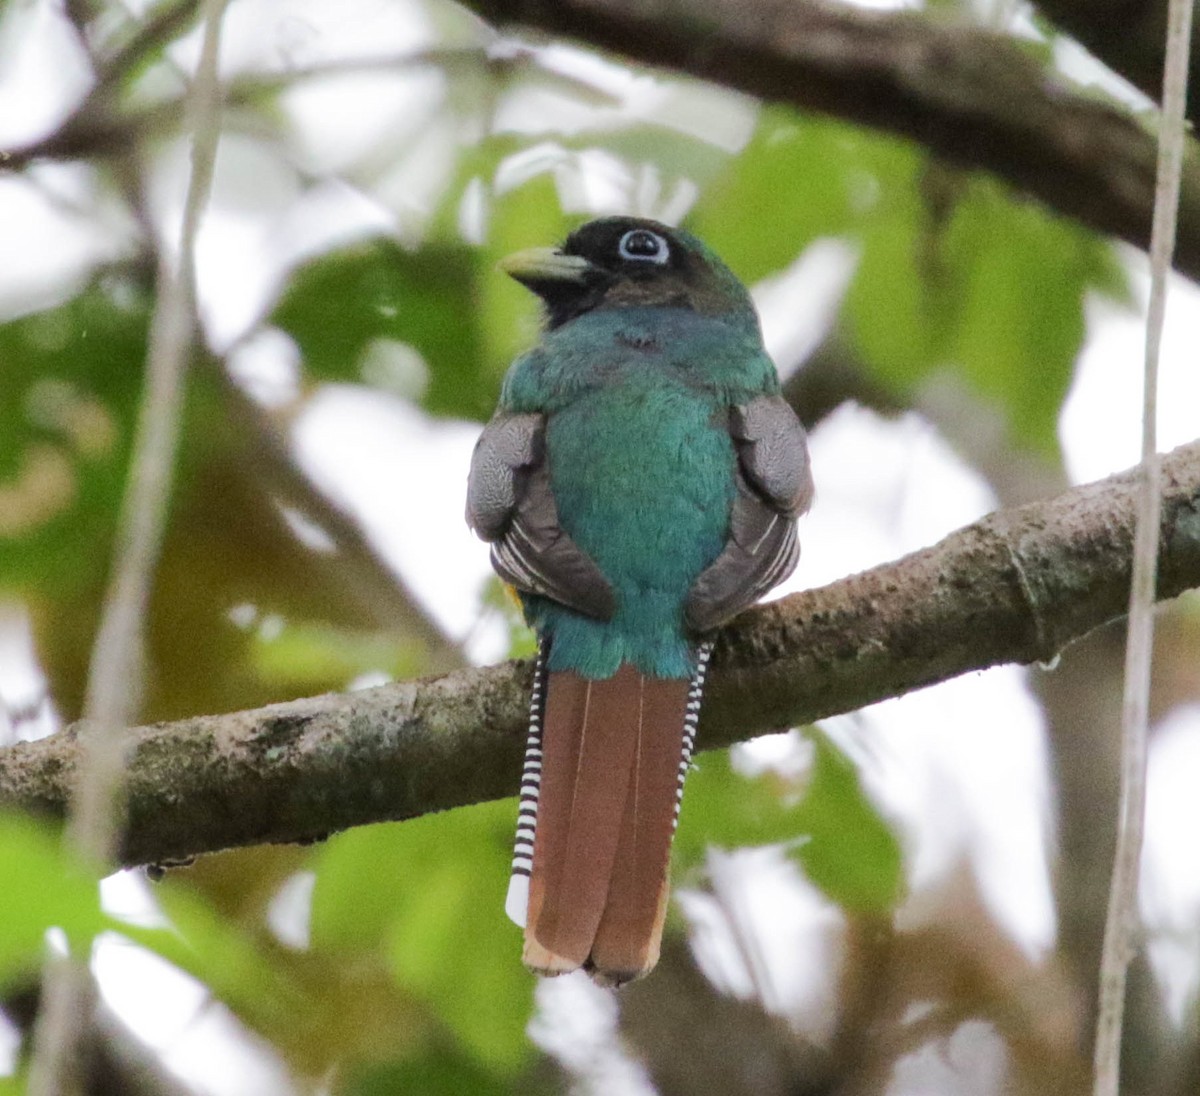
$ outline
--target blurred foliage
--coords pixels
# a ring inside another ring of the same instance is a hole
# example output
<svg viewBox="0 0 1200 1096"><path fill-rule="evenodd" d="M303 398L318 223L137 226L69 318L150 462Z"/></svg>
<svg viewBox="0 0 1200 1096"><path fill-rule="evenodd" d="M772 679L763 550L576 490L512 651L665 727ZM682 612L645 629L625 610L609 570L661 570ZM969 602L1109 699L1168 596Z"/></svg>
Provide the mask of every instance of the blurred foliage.
<svg viewBox="0 0 1200 1096"><path fill-rule="evenodd" d="M815 729L806 734L813 750L811 766L798 782L770 770L752 777L740 774L732 764L729 751L702 754L687 782L674 851L675 868L685 870L702 864L709 845L731 848L781 843L810 880L834 902L853 913L887 913L900 899L903 888L902 854L899 842L861 788L854 766L827 736Z"/></svg>
<svg viewBox="0 0 1200 1096"><path fill-rule="evenodd" d="M397 826L364 827L334 839L316 856L312 919L313 947L349 959L369 954L383 960L401 984L445 1023L479 1067L514 1078L530 1056L523 1032L532 1008L532 981L519 962L520 933L503 914L515 817L514 803L506 801L425 817Z"/></svg>
<svg viewBox="0 0 1200 1096"><path fill-rule="evenodd" d="M415 386L400 381L401 392L435 414L486 420L492 413L506 366L535 337L537 306L532 295L496 271L498 260L533 239L558 240L569 228L550 175L543 173L499 196L490 188L497 168L520 148L511 140L488 141L465 157L465 178L448 189L441 214L433 222L449 221L428 245L411 252L386 239L360 244L319 257L297 271L270 318L297 341L305 366L315 379L363 382L373 363L369 350L385 339L419 353L421 376ZM488 171L489 189L480 193L487 233L483 244L469 245L452 225L469 185L481 182L477 171Z"/></svg>
<svg viewBox="0 0 1200 1096"><path fill-rule="evenodd" d="M0 936L0 992L38 970L50 925L62 930L73 955L87 954L92 938L105 925L94 880L73 865L62 850L57 831L28 818L0 815Z"/></svg>
<svg viewBox="0 0 1200 1096"><path fill-rule="evenodd" d="M348 683L363 674L395 680L402 680L419 675L425 664L422 647L373 632L355 634L347 629L314 623L299 623L284 627L278 636L256 633L254 648L249 656L257 675L277 688L297 695L313 681L333 674Z"/></svg>
<svg viewBox="0 0 1200 1096"><path fill-rule="evenodd" d="M439 1053L435 1051L418 1060L397 1062L358 1069L341 1090L348 1096L394 1096L398 1093L421 1093L427 1096L460 1096L463 1092L484 1096L500 1096L513 1090L486 1070L452 1053ZM522 1088L531 1095L537 1090Z"/></svg>
<svg viewBox="0 0 1200 1096"><path fill-rule="evenodd" d="M103 579L125 477L141 385L149 305L148 293L129 279L111 275L97 279L78 296L62 305L0 326L0 439L0 575L11 592L34 598L50 587L64 596Z"/></svg>
<svg viewBox="0 0 1200 1096"><path fill-rule="evenodd" d="M479 405L465 409L472 417L483 418L490 410L485 400L492 386L481 370L483 363L478 327L460 319L475 312L479 269L477 249L464 245L422 249L418 256L389 241L381 240L318 259L297 271L273 316L273 322L293 336L301 351L305 366L314 379L363 383L367 351L384 339L410 347L424 360L420 386L426 406L432 411L463 414L463 397L479 392Z"/></svg>
<svg viewBox="0 0 1200 1096"><path fill-rule="evenodd" d="M824 237L841 237L858 246L859 260L843 306L841 323L872 376L905 398L944 375L956 376L1003 414L1013 443L1052 455L1057 449L1057 418L1084 335L1084 304L1089 291L1126 300L1125 276L1109 244L1092 233L1010 193L992 178L947 167L908 143L775 107L763 110L753 139L724 176L703 196L689 222L748 280L757 280L789 266L809 243ZM738 216L736 210L771 209L770 217Z"/></svg>
<svg viewBox="0 0 1200 1096"><path fill-rule="evenodd" d="M537 636L526 623L516 593L497 577L487 579L481 599L481 603L485 614L491 612L499 616L506 629L508 637L508 650L510 658L530 658L537 652Z"/></svg>
<svg viewBox="0 0 1200 1096"><path fill-rule="evenodd" d="M312 249L286 270L255 328L285 331L300 353L297 391L279 406L250 413L218 354L194 353L170 518L152 602L144 714L147 720L237 709L343 687L365 674L405 677L425 672L433 657L389 571L361 542L336 535L330 556L304 545L281 511L285 502L328 531L346 517L294 466L287 431L320 385L342 382L400 394L434 417L486 420L510 359L537 338L533 297L495 269L513 249L553 242L594 210L688 208L685 223L714 246L749 284L787 271L814 241L836 236L857 249L857 265L836 322L873 378L905 400L950 376L1002 412L1013 445L1052 455L1058 414L1082 340L1087 294L1124 295L1123 279L1108 243L1013 196L992 180L946 168L912 145L771 106L736 141L704 135L715 92L659 76L657 110L641 117L602 81L482 49L443 64L445 102L403 138L357 161L320 169L290 128L286 78L264 81L236 100L228 124L258 139L310 193L329 183L394 216L398 231ZM118 924L101 912L95 887L65 863L54 834L24 819L0 819L0 984L37 968L48 927L60 926L78 950L103 928L117 931L196 978L277 1051L299 1080L328 1078L339 1095L556 1092L525 1031L533 1010L533 983L520 964L520 934L502 915L515 808L506 802L338 835L318 849L239 850L175 873L155 892L170 929ZM52 697L66 719L78 716L141 396L152 295L140 271L153 270L150 237L140 234L105 253L137 252L138 263L101 264L60 290L60 301L0 322L0 598L20 600L30 614ZM849 915L887 913L905 890L901 847L842 752L820 731L808 731L813 760L802 780L740 774L725 753L704 755L689 779L674 856L677 873L696 873L709 846L783 845L808 878ZM150 19L182 13L172 33L138 39L115 13L98 43L142 43L90 116L99 146L85 185L143 227L151 218L135 157L103 149L104 121L144 118L146 152L157 153L174 116L178 72L164 51L194 13L187 2L152 6ZM288 946L269 928L272 902L296 878L313 880L308 947ZM500 614L516 655L530 654L533 640L498 581L482 593L480 615ZM390 194L387 173L424 156L434 184L426 195ZM496 123L506 96L541 94L524 128ZM462 32L462 14L436 2L418 7L449 37ZM23 5L0 5L6 42L19 38ZM667 102L692 115L689 126L667 124ZM589 171L605 185L593 193L581 181Z"/></svg>

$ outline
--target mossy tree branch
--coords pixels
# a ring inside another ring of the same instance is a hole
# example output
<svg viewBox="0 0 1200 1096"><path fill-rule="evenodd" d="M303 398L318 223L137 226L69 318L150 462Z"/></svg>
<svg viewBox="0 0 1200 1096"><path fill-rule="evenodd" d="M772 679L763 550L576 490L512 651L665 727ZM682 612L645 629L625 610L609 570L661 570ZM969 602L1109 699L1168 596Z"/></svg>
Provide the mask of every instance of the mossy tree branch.
<svg viewBox="0 0 1200 1096"><path fill-rule="evenodd" d="M1132 547L1135 477L1126 473L1045 501L995 513L900 561L749 611L721 632L700 738L702 748L722 747L750 736L852 710L956 675L1008 662L1047 661L1072 640L1126 611ZM409 817L516 793L524 735L530 665L509 663L359 692L300 700L258 710L202 717L130 730L129 819L121 856L124 863L156 862L238 845L309 840L354 825ZM1164 458L1158 597L1166 599L1200 583L1200 446L1197 441ZM61 815L76 772L85 726L76 725L61 735L0 750L0 807Z"/></svg>

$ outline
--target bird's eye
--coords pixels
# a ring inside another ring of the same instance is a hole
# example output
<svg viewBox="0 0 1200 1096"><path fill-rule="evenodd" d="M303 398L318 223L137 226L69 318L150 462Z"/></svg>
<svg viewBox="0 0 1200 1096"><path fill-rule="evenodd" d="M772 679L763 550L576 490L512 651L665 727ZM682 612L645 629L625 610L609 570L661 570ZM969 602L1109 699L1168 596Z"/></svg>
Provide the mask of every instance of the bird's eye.
<svg viewBox="0 0 1200 1096"><path fill-rule="evenodd" d="M621 237L618 247L618 252L621 258L634 261L651 262L664 266L669 260L669 248L666 240L658 234L646 229L632 229Z"/></svg>

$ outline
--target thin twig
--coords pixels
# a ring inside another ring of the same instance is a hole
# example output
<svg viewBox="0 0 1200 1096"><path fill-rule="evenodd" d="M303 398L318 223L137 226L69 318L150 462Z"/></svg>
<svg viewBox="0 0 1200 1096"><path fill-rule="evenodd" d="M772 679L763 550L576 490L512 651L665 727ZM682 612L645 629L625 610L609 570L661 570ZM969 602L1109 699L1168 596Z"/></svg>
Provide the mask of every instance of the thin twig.
<svg viewBox="0 0 1200 1096"><path fill-rule="evenodd" d="M1121 1045L1127 967L1132 956L1137 914L1137 895L1144 824L1147 737L1160 514L1161 467L1156 438L1157 379L1168 279L1175 244L1184 144L1184 126L1193 0L1170 0L1155 202L1150 254L1152 275L1145 344L1142 451L1122 709L1121 797L1116 850L1101 964L1097 1028L1094 1055L1094 1096L1116 1096L1119 1090Z"/></svg>
<svg viewBox="0 0 1200 1096"><path fill-rule="evenodd" d="M199 0L169 0L154 8L147 19L140 23L125 43L102 68L97 76L97 83L88 98L95 100L104 100L106 105L111 105L113 94L124 79L136 70L152 53L163 48L189 26L199 4Z"/></svg>
<svg viewBox="0 0 1200 1096"><path fill-rule="evenodd" d="M127 743L123 730L134 719L139 701L146 610L162 541L180 425L184 373L196 324L194 260L198 225L210 191L219 134L218 58L221 22L227 0L205 0L205 36L188 106L188 129L193 135L192 159L177 255L167 245L159 246L158 298L149 336L146 385L114 552L114 568L94 646L84 707L88 728L81 740L82 755L67 828L67 840L81 859L100 872L111 862L117 846L124 812L120 803ZM88 1025L93 995L81 957L53 957L46 969L44 1014L38 1024L28 1092L35 1096L70 1096L86 1087L81 1060L82 1036Z"/></svg>
<svg viewBox="0 0 1200 1096"><path fill-rule="evenodd" d="M200 61L191 96L188 130L194 134L191 172L186 195L177 256L168 245L160 247L157 277L159 291L149 338L146 394L142 404L122 516L115 545L114 574L106 599L93 651L84 706L85 719L97 728L91 735L96 763L88 765L72 811L70 840L86 858L100 865L110 860L115 838L111 807L121 766L121 756L103 745L109 728L128 727L138 706L143 652L143 627L164 528L178 440L184 376L195 325L194 262L197 229L211 186L218 134L217 56L222 11L227 0L207 0L206 25Z"/></svg>

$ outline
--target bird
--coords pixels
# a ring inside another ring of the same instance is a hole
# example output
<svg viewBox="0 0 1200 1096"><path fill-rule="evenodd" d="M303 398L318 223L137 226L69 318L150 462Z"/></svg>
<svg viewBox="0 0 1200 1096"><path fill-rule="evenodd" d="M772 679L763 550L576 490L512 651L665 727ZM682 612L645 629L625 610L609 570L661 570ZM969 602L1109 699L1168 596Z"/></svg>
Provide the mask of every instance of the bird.
<svg viewBox="0 0 1200 1096"><path fill-rule="evenodd" d="M510 364L497 407L474 448L467 488L466 522L489 545L493 570L515 591L538 641L507 913L524 931L523 961L533 972L551 976L583 968L599 985L618 986L647 974L658 960L668 900L670 851L694 741L714 631L792 573L799 557L797 519L810 505L813 489L805 431L781 391L749 292L711 248L684 230L643 218L612 216L585 222L557 248L532 248L509 256L500 267L541 299L544 315L540 342Z"/></svg>

